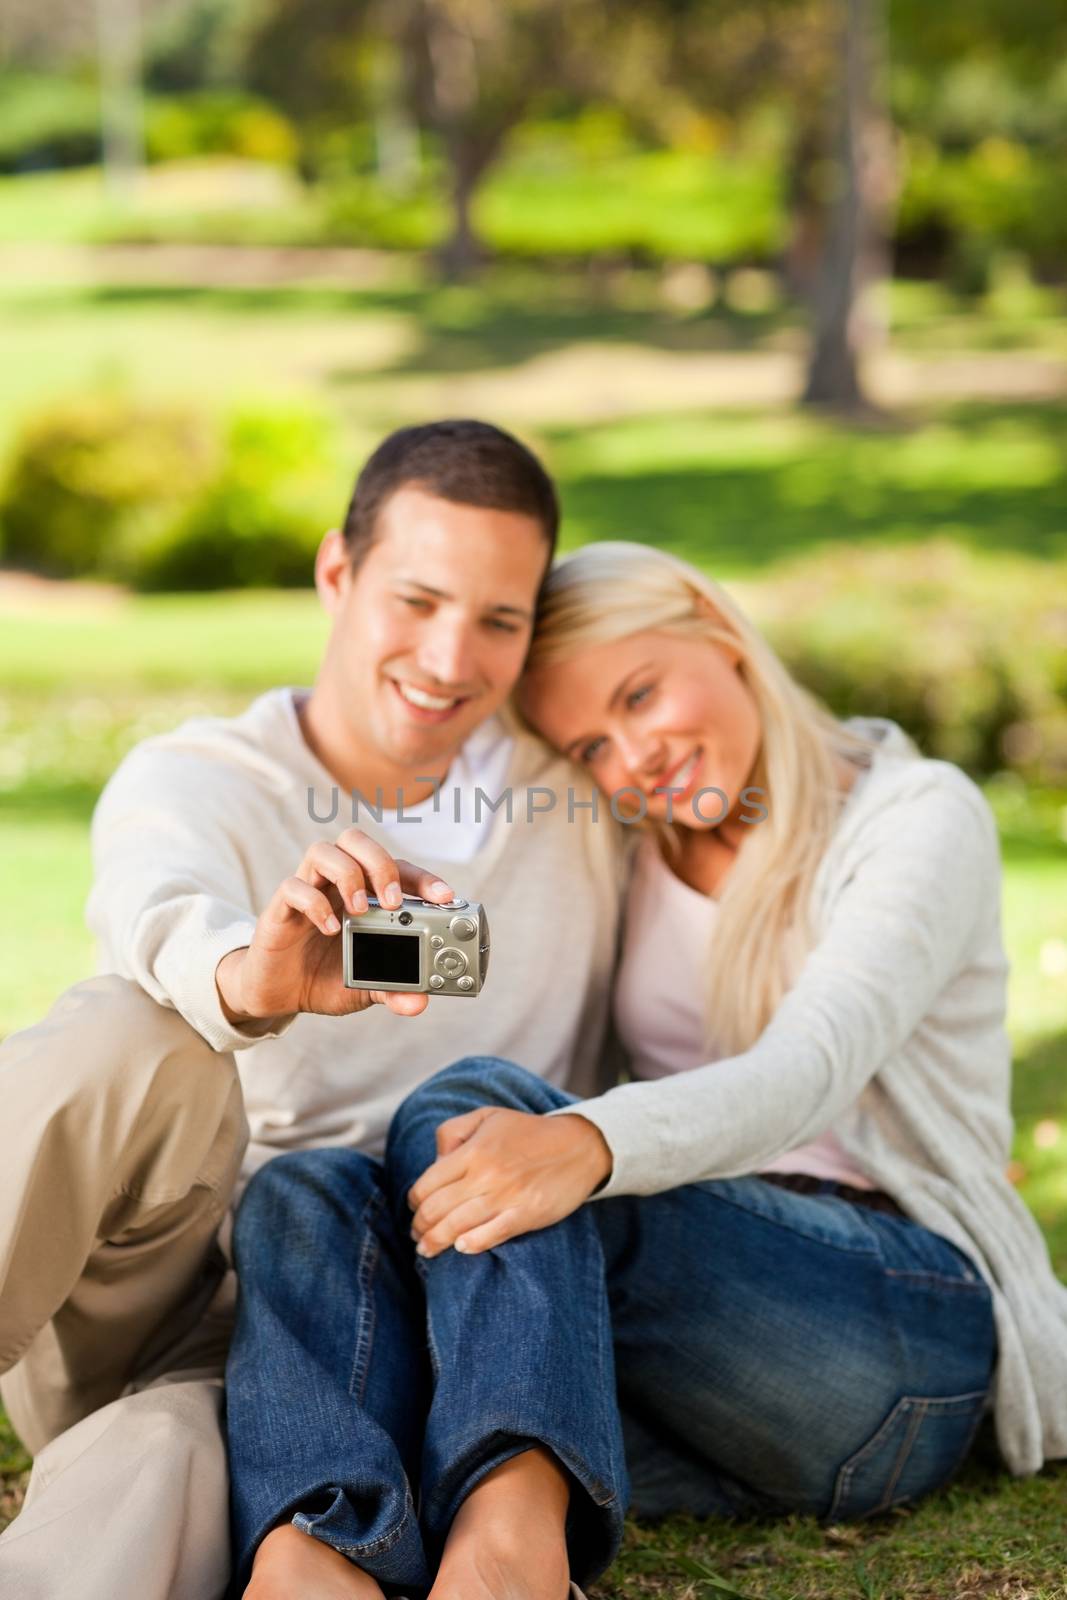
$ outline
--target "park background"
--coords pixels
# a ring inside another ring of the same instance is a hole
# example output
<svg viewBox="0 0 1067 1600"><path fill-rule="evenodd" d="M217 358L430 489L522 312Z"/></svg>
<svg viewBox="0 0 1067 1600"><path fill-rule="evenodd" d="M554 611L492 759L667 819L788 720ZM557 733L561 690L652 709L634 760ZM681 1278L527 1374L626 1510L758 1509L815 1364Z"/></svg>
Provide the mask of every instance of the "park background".
<svg viewBox="0 0 1067 1600"><path fill-rule="evenodd" d="M724 581L765 627L793 669L837 710L895 716L929 753L958 762L984 786L1002 836L1018 1127L1012 1174L1045 1228L1060 1275L1067 1275L1067 298L1067 11L1055 0L567 0L5 0L0 15L0 791L4 884L0 953L0 1035L32 1022L93 963L84 923L90 810L106 777L131 743L197 712L235 712L270 684L310 682L326 630L308 579L317 538L340 517L360 459L392 426L440 415L486 415L537 446L561 483L567 548L595 538L637 537L679 552ZM1015 1484L980 1455L958 1484L917 1511L862 1528L631 1526L623 1558L594 1593L603 1600L661 1596L986 1596L1030 1600L1063 1595L1063 1470ZM0 1433L1 1523L17 1510L28 1466L9 1430Z"/></svg>

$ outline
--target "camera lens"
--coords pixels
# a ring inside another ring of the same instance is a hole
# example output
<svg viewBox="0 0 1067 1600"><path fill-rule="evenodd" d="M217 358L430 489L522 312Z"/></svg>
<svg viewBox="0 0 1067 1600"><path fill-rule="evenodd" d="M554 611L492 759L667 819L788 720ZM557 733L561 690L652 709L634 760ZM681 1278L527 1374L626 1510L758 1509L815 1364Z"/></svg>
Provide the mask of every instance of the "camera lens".
<svg viewBox="0 0 1067 1600"><path fill-rule="evenodd" d="M402 925L407 926L414 920L411 912L405 910L401 912L398 917L398 922Z"/></svg>

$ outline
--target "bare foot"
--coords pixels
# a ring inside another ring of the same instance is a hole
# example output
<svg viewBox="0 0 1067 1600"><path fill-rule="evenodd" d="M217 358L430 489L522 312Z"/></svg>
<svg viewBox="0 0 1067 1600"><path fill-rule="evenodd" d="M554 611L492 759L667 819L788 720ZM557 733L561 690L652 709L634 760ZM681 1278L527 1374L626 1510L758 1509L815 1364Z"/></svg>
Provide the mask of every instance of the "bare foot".
<svg viewBox="0 0 1067 1600"><path fill-rule="evenodd" d="M259 1545L250 1580L242 1600L383 1600L383 1592L374 1579L325 1543L291 1524L285 1524L271 1531Z"/></svg>
<svg viewBox="0 0 1067 1600"><path fill-rule="evenodd" d="M569 1567L565 1538L565 1524L570 1492L568 1478L552 1454L538 1446L508 1460L488 1474L462 1504L449 1532L439 1572L429 1600L565 1600L569 1592Z"/></svg>

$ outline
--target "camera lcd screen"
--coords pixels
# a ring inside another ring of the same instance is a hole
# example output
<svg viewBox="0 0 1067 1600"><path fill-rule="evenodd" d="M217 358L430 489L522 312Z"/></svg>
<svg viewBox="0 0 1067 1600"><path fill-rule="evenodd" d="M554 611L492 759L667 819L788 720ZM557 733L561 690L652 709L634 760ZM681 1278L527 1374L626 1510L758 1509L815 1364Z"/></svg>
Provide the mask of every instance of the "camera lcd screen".
<svg viewBox="0 0 1067 1600"><path fill-rule="evenodd" d="M417 984L419 980L419 935L387 934L367 932L352 934L352 976L362 982L403 983Z"/></svg>

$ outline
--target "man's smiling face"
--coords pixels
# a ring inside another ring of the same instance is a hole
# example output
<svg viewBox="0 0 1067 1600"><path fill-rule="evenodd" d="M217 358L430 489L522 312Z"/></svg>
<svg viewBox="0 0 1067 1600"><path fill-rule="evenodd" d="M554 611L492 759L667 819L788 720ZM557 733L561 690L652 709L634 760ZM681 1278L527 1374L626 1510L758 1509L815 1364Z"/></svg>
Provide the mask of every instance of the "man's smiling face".
<svg viewBox="0 0 1067 1600"><path fill-rule="evenodd" d="M549 554L544 529L527 514L451 503L409 483L392 494L382 506L375 525L375 539L355 572L346 577L336 613L331 657L345 696L345 718L358 745L415 774L440 772L476 726L501 707L518 678L529 644L537 593Z"/></svg>

